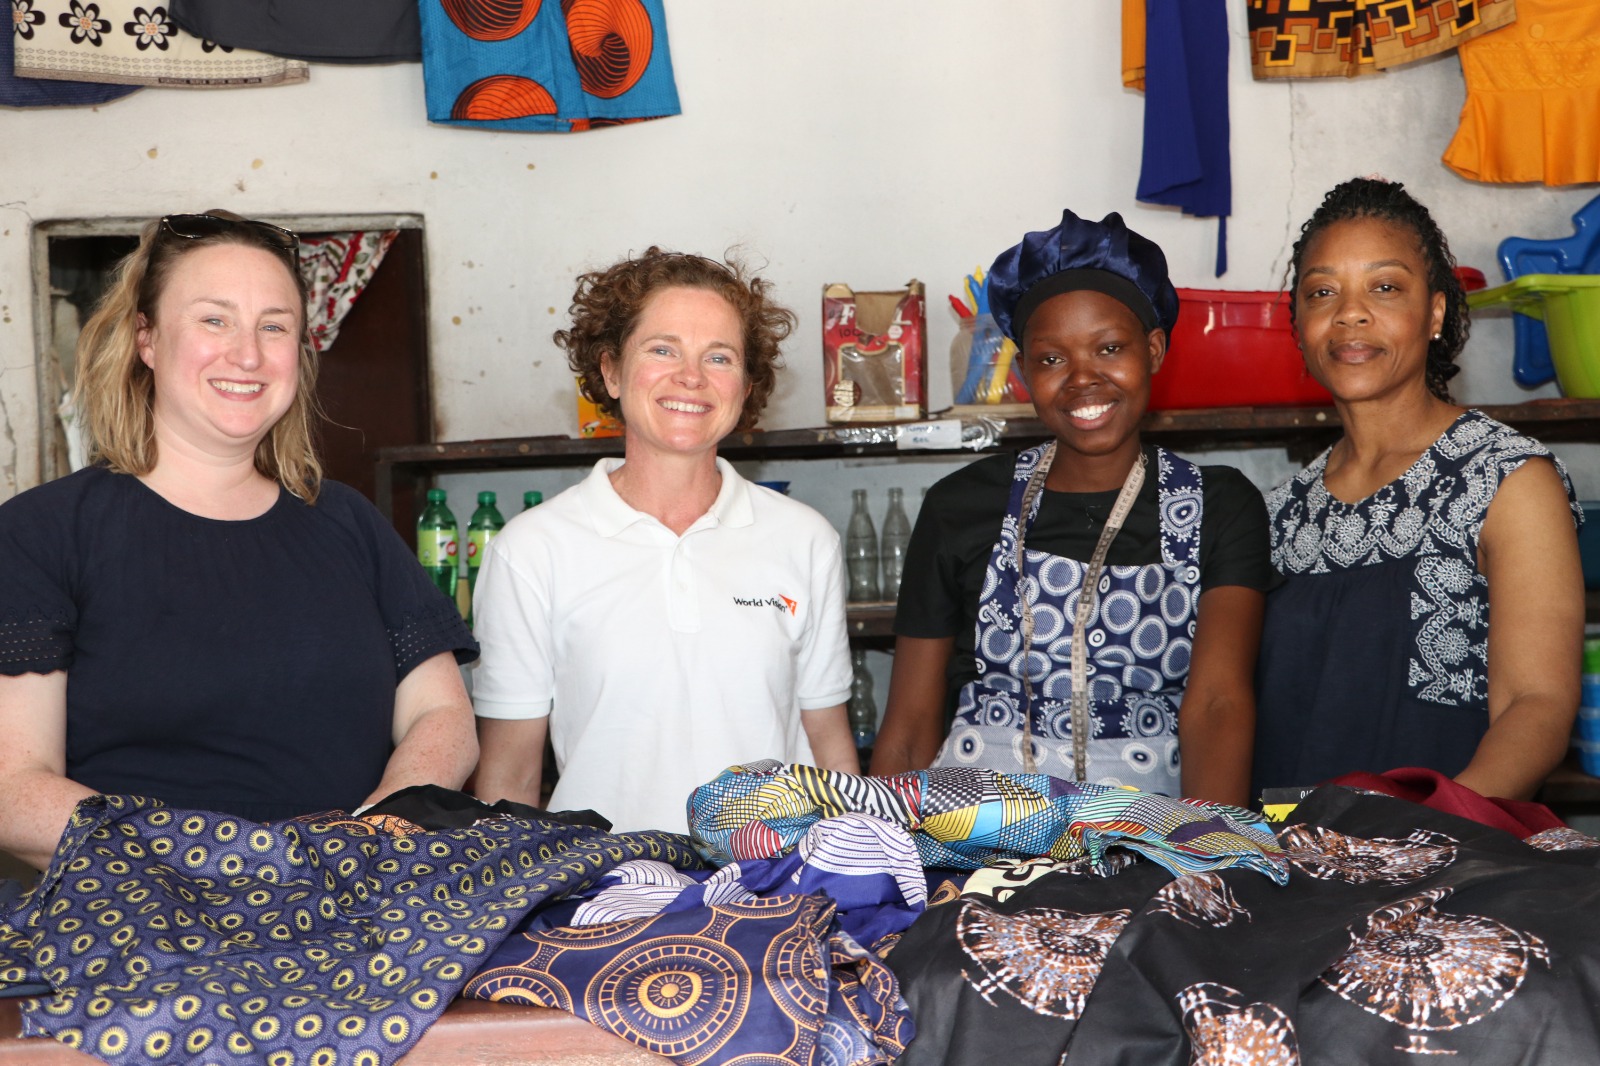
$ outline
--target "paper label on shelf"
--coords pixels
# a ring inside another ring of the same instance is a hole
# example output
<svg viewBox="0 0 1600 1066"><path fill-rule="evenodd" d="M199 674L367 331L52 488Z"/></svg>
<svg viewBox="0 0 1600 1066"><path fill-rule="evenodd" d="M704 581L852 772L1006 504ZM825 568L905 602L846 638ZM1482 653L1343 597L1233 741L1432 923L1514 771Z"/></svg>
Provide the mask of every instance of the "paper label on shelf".
<svg viewBox="0 0 1600 1066"><path fill-rule="evenodd" d="M943 450L960 448L962 440L962 425L960 419L944 419L940 420L910 424L902 427L896 447L900 450Z"/></svg>

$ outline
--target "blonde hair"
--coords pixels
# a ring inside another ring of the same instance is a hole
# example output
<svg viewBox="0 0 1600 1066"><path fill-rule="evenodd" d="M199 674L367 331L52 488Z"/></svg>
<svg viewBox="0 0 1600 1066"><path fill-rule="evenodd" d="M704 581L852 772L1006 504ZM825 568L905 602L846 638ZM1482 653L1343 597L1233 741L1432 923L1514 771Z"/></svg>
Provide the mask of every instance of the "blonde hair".
<svg viewBox="0 0 1600 1066"><path fill-rule="evenodd" d="M90 460L137 477L151 472L158 460L153 418L154 376L137 353L141 318L153 324L161 295L175 267L184 256L203 247L231 244L264 249L289 268L289 252L272 244L251 226L238 226L190 239L167 234L159 219L144 226L138 247L118 264L110 286L79 335L76 351L77 375L73 396L88 438ZM300 356L296 395L290 407L257 446L253 462L257 470L309 504L315 502L323 475L314 440L315 429L322 416L315 395L317 356L310 342L306 319L307 287L297 266L290 270L301 304ZM229 212L214 209L207 214L234 222L248 221Z"/></svg>

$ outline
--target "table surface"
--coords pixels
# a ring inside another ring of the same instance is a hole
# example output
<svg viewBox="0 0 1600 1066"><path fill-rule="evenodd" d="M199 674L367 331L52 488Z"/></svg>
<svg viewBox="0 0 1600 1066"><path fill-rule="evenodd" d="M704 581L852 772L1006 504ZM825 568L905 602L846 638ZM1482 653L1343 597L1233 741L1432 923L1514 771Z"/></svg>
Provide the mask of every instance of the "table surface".
<svg viewBox="0 0 1600 1066"><path fill-rule="evenodd" d="M649 1053L560 1010L484 1002L456 1000L401 1061L402 1066L636 1066L661 1066L672 1061ZM18 999L0 1000L0 1062L7 1066L94 1066L101 1061L47 1038L22 1038Z"/></svg>

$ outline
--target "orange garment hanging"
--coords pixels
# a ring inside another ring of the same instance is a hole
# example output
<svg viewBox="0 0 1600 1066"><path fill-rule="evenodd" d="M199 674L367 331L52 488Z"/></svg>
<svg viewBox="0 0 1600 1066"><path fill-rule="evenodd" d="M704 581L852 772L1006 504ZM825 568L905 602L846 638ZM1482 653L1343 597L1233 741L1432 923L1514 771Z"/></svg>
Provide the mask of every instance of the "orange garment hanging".
<svg viewBox="0 0 1600 1066"><path fill-rule="evenodd" d="M1146 14L1146 0L1122 0L1122 80L1124 87L1141 91L1145 90Z"/></svg>
<svg viewBox="0 0 1600 1066"><path fill-rule="evenodd" d="M1515 0L1248 0L1246 9L1253 75L1257 80L1337 76L1352 77L1370 74L1441 53L1512 22L1516 17Z"/></svg>
<svg viewBox="0 0 1600 1066"><path fill-rule="evenodd" d="M1466 178L1489 182L1536 182L1557 185L1600 181L1600 5L1593 0L1519 0L1516 24L1462 45L1459 49L1468 93L1457 132L1442 158L1447 165Z"/></svg>

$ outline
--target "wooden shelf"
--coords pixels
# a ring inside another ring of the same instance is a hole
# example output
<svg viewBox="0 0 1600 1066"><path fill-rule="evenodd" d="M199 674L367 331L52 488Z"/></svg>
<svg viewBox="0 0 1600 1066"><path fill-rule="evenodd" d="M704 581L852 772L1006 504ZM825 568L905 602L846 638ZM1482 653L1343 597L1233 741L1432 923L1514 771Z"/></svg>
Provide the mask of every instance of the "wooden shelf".
<svg viewBox="0 0 1600 1066"><path fill-rule="evenodd" d="M892 637L896 604L891 601L870 603L851 603L847 605L847 625L848 633L851 638L866 637Z"/></svg>
<svg viewBox="0 0 1600 1066"><path fill-rule="evenodd" d="M1558 813L1592 813L1595 808L1600 808L1600 778L1584 773L1579 765L1576 753L1571 753L1563 764L1551 773L1535 797L1537 801L1556 809Z"/></svg>

